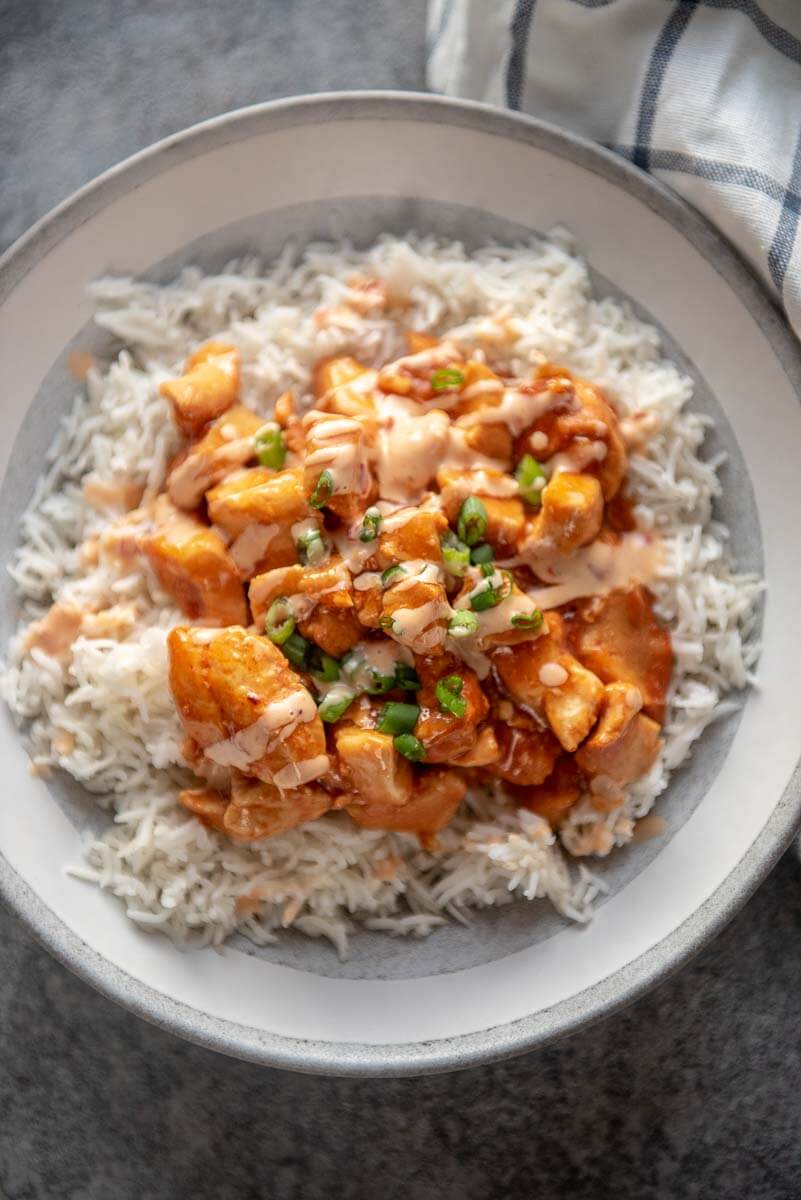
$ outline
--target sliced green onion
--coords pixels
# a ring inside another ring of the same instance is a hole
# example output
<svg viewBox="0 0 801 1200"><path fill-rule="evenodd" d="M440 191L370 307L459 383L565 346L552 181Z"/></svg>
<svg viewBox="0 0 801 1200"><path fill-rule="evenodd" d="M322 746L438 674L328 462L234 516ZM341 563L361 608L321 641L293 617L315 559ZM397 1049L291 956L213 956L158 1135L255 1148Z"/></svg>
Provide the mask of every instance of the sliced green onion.
<svg viewBox="0 0 801 1200"><path fill-rule="evenodd" d="M515 477L518 483L520 496L528 504L535 507L541 505L541 493L546 481L546 476L542 466L529 454L525 454L515 470Z"/></svg>
<svg viewBox="0 0 801 1200"><path fill-rule="evenodd" d="M415 692L421 689L422 685L414 668L399 662L396 667L395 685L403 690Z"/></svg>
<svg viewBox="0 0 801 1200"><path fill-rule="evenodd" d="M297 540L297 550L301 563L311 566L316 566L323 562L327 554L328 549L318 528L304 532Z"/></svg>
<svg viewBox="0 0 801 1200"><path fill-rule="evenodd" d="M374 541L378 535L382 521L382 516L379 510L375 507L371 507L365 512L360 530L358 535L360 542L367 543Z"/></svg>
<svg viewBox="0 0 801 1200"><path fill-rule="evenodd" d="M440 679L436 685L435 692L437 701L441 709L449 712L458 717L463 717L467 710L467 702L461 695L465 681L459 676L454 674Z"/></svg>
<svg viewBox="0 0 801 1200"><path fill-rule="evenodd" d="M420 740L410 733L406 733L398 735L394 739L394 746L397 751L412 762L417 762L423 760L426 756L426 751L424 746Z"/></svg>
<svg viewBox="0 0 801 1200"><path fill-rule="evenodd" d="M466 498L461 507L457 522L457 533L460 540L470 547L474 547L485 537L488 521L488 515L485 505L478 497L471 495Z"/></svg>
<svg viewBox="0 0 801 1200"><path fill-rule="evenodd" d="M368 675L369 681L365 691L372 695L379 695L384 694L392 689L395 685L395 675L390 676L382 675L376 668L368 667Z"/></svg>
<svg viewBox="0 0 801 1200"><path fill-rule="evenodd" d="M314 679L326 683L338 681L340 675L340 662L317 647L314 646L310 654L308 670Z"/></svg>
<svg viewBox="0 0 801 1200"><path fill-rule="evenodd" d="M305 664L307 655L311 644L308 640L296 632L293 632L280 647L286 658L295 666L299 668L303 668Z"/></svg>
<svg viewBox="0 0 801 1200"><path fill-rule="evenodd" d="M384 630L389 631L393 629L394 623L392 616L388 615L384 615L379 618L379 627Z"/></svg>
<svg viewBox="0 0 801 1200"><path fill-rule="evenodd" d="M431 377L431 387L434 392L440 392L461 386L464 381L464 376L462 372L454 368L442 368L435 371Z"/></svg>
<svg viewBox="0 0 801 1200"><path fill-rule="evenodd" d="M265 620L265 633L275 645L281 646L286 643L295 630L296 620L290 604L286 597L280 596L272 602L267 612Z"/></svg>
<svg viewBox="0 0 801 1200"><path fill-rule="evenodd" d="M541 627L543 620L543 613L539 610L535 609L530 613L517 613L512 616L511 620L511 624L514 628L529 629L535 629Z"/></svg>
<svg viewBox="0 0 801 1200"><path fill-rule="evenodd" d="M393 564L384 570L381 575L381 584L383 588L386 588L406 574L406 569L399 564Z"/></svg>
<svg viewBox="0 0 801 1200"><path fill-rule="evenodd" d="M468 610L458 610L451 618L448 625L448 632L452 637L459 638L470 636L477 632L479 625L478 619L474 614Z"/></svg>
<svg viewBox="0 0 801 1200"><path fill-rule="evenodd" d="M479 592L470 596L470 606L475 611L485 611L490 608L497 606L511 594L514 584L514 578L508 570L502 571L503 581L499 587L488 582L486 587Z"/></svg>
<svg viewBox="0 0 801 1200"><path fill-rule="evenodd" d="M379 732L393 735L410 734L413 730L421 713L418 705L399 702L388 702L383 707L377 728Z"/></svg>
<svg viewBox="0 0 801 1200"><path fill-rule="evenodd" d="M310 506L321 510L328 502L333 494L334 486L334 482L333 477L330 471L324 470L320 475L309 499Z"/></svg>
<svg viewBox="0 0 801 1200"><path fill-rule="evenodd" d="M275 422L269 422L260 428L254 436L254 450L259 463L264 467L279 470L284 466L287 452L281 429Z"/></svg>
<svg viewBox="0 0 801 1200"><path fill-rule="evenodd" d="M342 683L333 688L322 700L318 708L319 717L326 723L333 723L340 719L351 705L357 694L356 689L349 688Z"/></svg>
<svg viewBox="0 0 801 1200"><path fill-rule="evenodd" d="M483 577L488 578L495 574L495 566L493 562L483 562L479 564L479 568Z"/></svg>
<svg viewBox="0 0 801 1200"><path fill-rule="evenodd" d="M494 554L492 546L487 543L481 543L473 548L470 552L470 561L472 565L477 565L488 564L492 562Z"/></svg>
<svg viewBox="0 0 801 1200"><path fill-rule="evenodd" d="M460 578L464 576L470 561L470 550L464 543L460 541L452 531L448 530L440 539L444 566L446 571L453 576Z"/></svg>

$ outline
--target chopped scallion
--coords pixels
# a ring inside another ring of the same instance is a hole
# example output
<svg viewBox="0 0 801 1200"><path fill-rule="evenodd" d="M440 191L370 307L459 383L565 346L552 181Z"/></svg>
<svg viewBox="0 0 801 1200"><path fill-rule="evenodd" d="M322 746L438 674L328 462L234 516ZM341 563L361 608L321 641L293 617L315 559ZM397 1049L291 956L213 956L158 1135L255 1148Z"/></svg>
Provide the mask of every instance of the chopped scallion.
<svg viewBox="0 0 801 1200"><path fill-rule="evenodd" d="M351 705L357 694L356 690L343 685L336 685L323 699L318 708L319 717L326 723L333 723L340 719Z"/></svg>
<svg viewBox="0 0 801 1200"><path fill-rule="evenodd" d="M280 596L272 602L267 612L265 620L265 632L274 644L281 646L288 640L295 630L296 621L291 607L286 597Z"/></svg>
<svg viewBox="0 0 801 1200"><path fill-rule="evenodd" d="M484 538L488 523L488 516L486 508L482 501L476 496L470 495L464 500L459 513L457 523L457 534L460 540L470 547L474 547Z"/></svg>
<svg viewBox="0 0 801 1200"><path fill-rule="evenodd" d="M379 732L394 735L408 734L412 733L420 714L420 709L418 705L399 702L388 702L383 707L377 728Z"/></svg>
<svg viewBox="0 0 801 1200"><path fill-rule="evenodd" d="M527 629L537 629L542 625L543 619L543 613L536 609L529 613L517 613L512 616L511 620L511 624L514 628Z"/></svg>
<svg viewBox="0 0 801 1200"><path fill-rule="evenodd" d="M462 696L464 681L460 676L454 674L440 679L436 685L435 692L438 704L443 711L448 711L458 718L463 717L467 710L467 702Z"/></svg>
<svg viewBox="0 0 801 1200"><path fill-rule="evenodd" d="M318 528L304 532L298 539L297 548L300 561L305 565L316 566L323 562L327 555L328 549Z"/></svg>
<svg viewBox="0 0 801 1200"><path fill-rule="evenodd" d="M303 668L305 664L307 655L311 644L308 640L296 632L293 632L280 647L286 658L297 668Z"/></svg>
<svg viewBox="0 0 801 1200"><path fill-rule="evenodd" d="M459 638L467 637L476 633L479 627L479 623L477 618L473 613L468 610L458 610L451 618L448 625L448 632L452 637Z"/></svg>
<svg viewBox="0 0 801 1200"><path fill-rule="evenodd" d="M406 569L399 564L392 564L383 571L381 575L381 584L383 588L389 587L399 579L406 574Z"/></svg>
<svg viewBox="0 0 801 1200"><path fill-rule="evenodd" d="M268 422L258 430L254 436L254 450L259 463L264 467L279 470L284 466L287 451L282 432L279 426L274 422Z"/></svg>
<svg viewBox="0 0 801 1200"><path fill-rule="evenodd" d="M449 530L441 536L441 546L444 569L451 575L460 578L464 576L470 561L470 550L464 543L459 540L453 532Z"/></svg>
<svg viewBox="0 0 801 1200"><path fill-rule="evenodd" d="M374 541L378 535L382 521L382 517L380 511L374 507L370 507L364 514L362 525L358 533L359 540L363 543L368 543Z"/></svg>
<svg viewBox="0 0 801 1200"><path fill-rule="evenodd" d="M333 494L334 486L334 482L333 477L330 471L324 470L320 475L309 499L310 506L321 510L328 502Z"/></svg>
<svg viewBox="0 0 801 1200"><path fill-rule="evenodd" d="M536 507L541 505L541 493L547 478L541 465L530 455L526 453L520 461L515 472L515 477L518 483L520 496L528 504Z"/></svg>
<svg viewBox="0 0 801 1200"><path fill-rule="evenodd" d="M340 675L340 662L315 646L310 652L308 669L313 678L321 682L334 682L338 680Z"/></svg>
<svg viewBox="0 0 801 1200"><path fill-rule="evenodd" d="M493 559L493 548L487 543L481 543L473 548L470 552L470 562L474 565L479 565L491 563Z"/></svg>
<svg viewBox="0 0 801 1200"><path fill-rule="evenodd" d="M454 368L442 368L435 371L431 377L431 387L434 392L440 392L460 387L464 381L464 376L462 372Z"/></svg>
<svg viewBox="0 0 801 1200"><path fill-rule="evenodd" d="M396 667L395 684L402 690L415 692L421 689L422 685L414 668L399 662Z"/></svg>
<svg viewBox="0 0 801 1200"><path fill-rule="evenodd" d="M426 756L426 751L422 742L411 733L405 733L399 735L394 738L394 746L399 753L411 761L416 762L423 760Z"/></svg>

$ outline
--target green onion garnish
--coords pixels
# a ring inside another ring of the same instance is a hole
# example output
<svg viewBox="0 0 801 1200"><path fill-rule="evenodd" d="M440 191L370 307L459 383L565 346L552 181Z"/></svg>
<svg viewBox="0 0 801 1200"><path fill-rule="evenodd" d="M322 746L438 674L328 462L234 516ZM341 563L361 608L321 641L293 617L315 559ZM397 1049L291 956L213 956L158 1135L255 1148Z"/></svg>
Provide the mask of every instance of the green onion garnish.
<svg viewBox="0 0 801 1200"><path fill-rule="evenodd" d="M372 507L365 511L363 522L358 535L360 541L364 543L368 543L375 540L378 535L382 520L381 512L376 507Z"/></svg>
<svg viewBox="0 0 801 1200"><path fill-rule="evenodd" d="M431 377L431 387L434 392L440 392L461 386L464 381L464 376L462 372L454 368L442 368L435 371Z"/></svg>
<svg viewBox="0 0 801 1200"><path fill-rule="evenodd" d="M340 662L314 645L310 654L308 669L313 678L321 682L328 683L338 681L340 674Z"/></svg>
<svg viewBox="0 0 801 1200"><path fill-rule="evenodd" d="M493 550L492 546L486 543L481 543L473 548L470 552L470 562L474 565L478 565L491 563L493 559Z"/></svg>
<svg viewBox="0 0 801 1200"><path fill-rule="evenodd" d="M460 578L464 576L470 561L470 549L460 541L452 531L448 530L441 538L441 544L443 563L446 571L453 576Z"/></svg>
<svg viewBox="0 0 801 1200"><path fill-rule="evenodd" d="M296 623L295 617L289 602L286 597L280 596L272 602L267 612L265 620L265 632L273 643L280 646L287 642L294 631Z"/></svg>
<svg viewBox="0 0 801 1200"><path fill-rule="evenodd" d="M515 477L519 486L519 493L522 499L531 506L541 506L541 493L546 481L545 473L542 467L530 454L525 454L515 470Z"/></svg>
<svg viewBox="0 0 801 1200"><path fill-rule="evenodd" d="M384 694L392 689L395 685L395 675L390 676L382 675L376 668L368 667L368 675L369 681L365 691L372 695L379 695Z"/></svg>
<svg viewBox="0 0 801 1200"><path fill-rule="evenodd" d="M415 692L421 689L422 685L414 668L399 662L396 667L395 685L403 690Z"/></svg>
<svg viewBox="0 0 801 1200"><path fill-rule="evenodd" d="M297 632L293 632L280 647L286 658L296 667L303 668L305 664L307 656L311 643Z"/></svg>
<svg viewBox="0 0 801 1200"><path fill-rule="evenodd" d="M379 618L379 627L384 630L389 631L393 630L394 621L391 615L384 615Z"/></svg>
<svg viewBox="0 0 801 1200"><path fill-rule="evenodd" d="M527 629L535 629L541 627L543 620L543 613L539 610L535 609L530 613L517 613L512 616L511 621L512 626L516 628Z"/></svg>
<svg viewBox="0 0 801 1200"><path fill-rule="evenodd" d="M351 705L357 694L355 690L343 685L338 685L325 696L318 707L318 714L325 723L333 723L340 719Z"/></svg>
<svg viewBox="0 0 801 1200"><path fill-rule="evenodd" d="M383 588L386 588L406 574L405 568L398 564L393 564L384 570L381 575L381 584Z"/></svg>
<svg viewBox="0 0 801 1200"><path fill-rule="evenodd" d="M264 467L279 470L284 466L287 452L281 429L275 422L269 422L260 428L254 436L254 450L259 463Z"/></svg>
<svg viewBox="0 0 801 1200"><path fill-rule="evenodd" d="M488 521L487 511L482 501L475 496L471 495L466 498L461 507L457 522L457 533L460 540L470 547L474 547L485 537Z"/></svg>
<svg viewBox="0 0 801 1200"><path fill-rule="evenodd" d="M322 509L327 504L333 494L334 486L334 482L333 477L330 471L324 470L320 475L309 499L309 503L313 508Z"/></svg>
<svg viewBox="0 0 801 1200"><path fill-rule="evenodd" d="M421 713L418 705L399 702L388 702L383 707L377 729L382 733L395 735L410 734L413 730Z"/></svg>
<svg viewBox="0 0 801 1200"><path fill-rule="evenodd" d="M426 751L424 746L420 740L410 733L405 733L399 735L394 738L394 745L396 750L402 755L414 763L423 760L426 756Z"/></svg>
<svg viewBox="0 0 801 1200"><path fill-rule="evenodd" d="M470 636L477 632L479 625L478 618L471 612L467 610L458 610L451 618L448 625L448 632L452 637L459 638Z"/></svg>
<svg viewBox="0 0 801 1200"><path fill-rule="evenodd" d="M463 678L455 674L439 679L436 685L435 692L437 701L441 709L449 712L458 718L463 717L467 709L467 702L461 695L464 684Z"/></svg>
<svg viewBox="0 0 801 1200"><path fill-rule="evenodd" d="M490 583L480 591L470 596L470 607L475 611L484 611L498 605L511 594L514 583L513 577L509 571L502 571L503 581L501 585L497 586Z"/></svg>
<svg viewBox="0 0 801 1200"><path fill-rule="evenodd" d="M478 565L482 576L485 577L491 577L495 572L495 564L492 561L488 562L483 562Z"/></svg>
<svg viewBox="0 0 801 1200"><path fill-rule="evenodd" d="M301 563L311 566L319 565L326 557L328 550L319 529L305 531L297 540L297 550Z"/></svg>

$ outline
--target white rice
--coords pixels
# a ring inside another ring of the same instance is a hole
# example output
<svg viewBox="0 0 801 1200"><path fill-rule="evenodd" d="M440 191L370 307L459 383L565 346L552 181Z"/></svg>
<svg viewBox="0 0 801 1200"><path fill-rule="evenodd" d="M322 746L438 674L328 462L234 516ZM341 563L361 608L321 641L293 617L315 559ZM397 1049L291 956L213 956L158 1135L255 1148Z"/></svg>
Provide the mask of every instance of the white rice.
<svg viewBox="0 0 801 1200"><path fill-rule="evenodd" d="M349 351L375 366L404 352L401 329L454 330L469 346L490 348L516 374L526 374L537 352L602 384L621 412L652 412L659 431L630 463L630 483L640 524L660 531L668 551L655 588L660 615L670 624L676 656L662 756L650 773L630 788L624 808L605 816L580 806L562 829L561 840L570 850L603 853L626 842L710 721L727 709L726 692L747 686L758 652L751 635L760 581L730 568L727 530L711 518L719 464L699 458L706 421L688 409L693 383L661 355L657 332L616 301L593 299L586 267L562 230L548 239L513 249L491 246L469 257L458 243L385 239L366 252L317 244L298 261L289 249L266 274L256 261L239 262L214 278L189 269L169 288L123 279L102 280L93 287L98 322L128 347L104 372L93 370L60 429L21 529L21 545L12 567L25 625L59 599L104 606L131 601L140 613L136 627L118 638L77 638L70 663L62 665L38 651L23 657L19 632L1 686L39 770L58 766L83 783L114 813L108 832L85 847L85 862L72 872L120 896L131 918L145 928L159 928L180 943L219 944L235 930L266 944L288 925L346 951L348 934L358 926L419 937L450 918L465 921L473 908L545 897L573 920L587 920L601 883L584 865L569 864L546 822L489 794L474 794L442 836L438 855L423 852L412 836L362 830L338 814L253 846L236 846L177 807L182 731L167 687L165 634L180 618L138 560L123 574L82 566L76 547L110 520L87 505L80 486L87 475L105 482L131 481L158 491L177 443L167 405L157 387L199 342L218 334L236 345L242 358L242 401L266 415L287 386L309 402L310 370L319 357ZM353 272L382 279L406 307L363 316L339 307ZM487 316L515 318L515 337L499 344L498 324Z"/></svg>

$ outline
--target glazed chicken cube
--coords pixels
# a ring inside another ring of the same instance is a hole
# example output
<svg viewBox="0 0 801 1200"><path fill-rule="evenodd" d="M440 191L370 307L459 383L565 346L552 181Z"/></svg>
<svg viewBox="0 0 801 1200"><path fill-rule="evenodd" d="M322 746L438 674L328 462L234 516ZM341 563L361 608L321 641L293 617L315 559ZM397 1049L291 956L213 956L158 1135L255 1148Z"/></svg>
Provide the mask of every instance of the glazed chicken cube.
<svg viewBox="0 0 801 1200"><path fill-rule="evenodd" d="M432 382L437 372L452 366L461 378L462 354L454 344L448 341L444 341L402 357L380 369L377 382L380 390L386 393L407 397L418 402L424 402L439 396L442 390L435 388Z"/></svg>
<svg viewBox="0 0 801 1200"><path fill-rule="evenodd" d="M415 701L420 706L420 714L414 732L426 749L426 763L444 763L451 762L470 752L477 739L476 728L489 712L489 704L474 672L464 667L460 661L449 656L442 657L417 659L417 672L423 686L416 694ZM465 703L465 711L460 717L442 707L436 697L436 685L452 677L462 679L457 699Z"/></svg>
<svg viewBox="0 0 801 1200"><path fill-rule="evenodd" d="M225 814L230 800L214 788L198 788L196 789L183 789L178 796L178 803L189 812L195 816L205 825L219 833L225 833Z"/></svg>
<svg viewBox="0 0 801 1200"><path fill-rule="evenodd" d="M264 419L241 405L235 405L210 425L206 432L176 459L171 467L167 481L167 491L173 502L180 508L191 510L199 505L206 491L231 472L243 466L255 456L254 436L264 424Z"/></svg>
<svg viewBox="0 0 801 1200"><path fill-rule="evenodd" d="M444 515L439 511L418 510L410 515L409 511L385 519L386 531L379 535L377 556L379 568L383 569L393 564L413 560L422 560L439 563L442 559L440 537L449 525ZM399 516L403 518L402 523L398 523Z"/></svg>
<svg viewBox="0 0 801 1200"><path fill-rule="evenodd" d="M362 827L372 829L383 829L417 834L423 846L433 851L437 843L435 835L451 821L466 791L466 781L459 773L447 769L434 767L421 773L414 781L414 793L409 802L401 806L378 802L369 802L362 805L347 805L346 809L355 823Z"/></svg>
<svg viewBox="0 0 801 1200"><path fill-rule="evenodd" d="M464 500L471 494L479 497L487 513L487 526L485 538L500 559L510 557L516 553L518 543L524 534L527 514L524 504L514 493L516 486L513 480L499 471L489 469L469 471L442 468L437 474L437 481L440 486L444 510L450 524L455 526ZM494 495L495 491L502 491L507 488L511 491L509 495Z"/></svg>
<svg viewBox="0 0 801 1200"><path fill-rule="evenodd" d="M249 592L255 624L262 629L270 605L280 597L294 598L292 602L300 633L313 641L330 656L338 658L359 641L363 631L355 609L350 574L341 559L333 558L318 567L296 565L269 571L254 578L251 583Z"/></svg>
<svg viewBox="0 0 801 1200"><path fill-rule="evenodd" d="M580 603L575 620L570 623L571 648L584 664L606 683L621 681L639 690L645 713L660 723L664 720L665 704L673 666L673 654L670 636L657 620L649 592L642 586L625 591L617 591Z"/></svg>
<svg viewBox="0 0 801 1200"><path fill-rule="evenodd" d="M196 437L208 423L217 418L237 401L239 386L239 357L234 347L227 343L211 341L198 348L186 361L184 372L180 377L162 383L159 390L172 404L175 422L181 433L188 437Z"/></svg>
<svg viewBox="0 0 801 1200"><path fill-rule="evenodd" d="M544 819L554 828L558 828L581 796L581 777L574 759L568 756L563 756L557 762L552 772L544 782L536 786L515 789L515 798L520 804Z"/></svg>
<svg viewBox="0 0 801 1200"><path fill-rule="evenodd" d="M375 798L380 798L382 807L391 810L407 804L412 795L413 775L411 764L395 749L392 736L374 729L362 728L350 723L336 725L334 735L339 775L348 793L352 793L354 802L367 805Z"/></svg>
<svg viewBox="0 0 801 1200"><path fill-rule="evenodd" d="M524 714L519 714L516 724L512 725L498 721L494 722L494 731L499 751L499 758L487 768L491 773L512 784L528 786L541 784L549 777L561 752L560 743L548 729L537 728L533 720L525 718Z"/></svg>
<svg viewBox="0 0 801 1200"><path fill-rule="evenodd" d="M286 790L309 782L328 771L324 730L314 701L280 651L268 640L235 627L218 631L177 626L168 636L170 688L187 734L211 762L236 769Z"/></svg>
<svg viewBox="0 0 801 1200"><path fill-rule="evenodd" d="M243 588L235 565L219 533L194 517L175 508L166 496L160 496L155 507L155 529L141 538L140 545L161 585L187 617L193 620L207 620L223 625L247 625L248 611Z"/></svg>
<svg viewBox="0 0 801 1200"><path fill-rule="evenodd" d="M638 689L626 684L614 683L606 686L603 712L595 729L576 754L576 762L586 774L605 777L622 786L637 779L651 768L661 748L660 727L655 721L639 712L641 697Z"/></svg>
<svg viewBox="0 0 801 1200"><path fill-rule="evenodd" d="M545 613L543 632L539 637L510 648L500 648L493 654L493 664L502 685L513 699L546 720L566 751L575 751L595 723L604 695L604 688L600 679L584 667L564 646L564 622L555 612Z"/></svg>
<svg viewBox="0 0 801 1200"><path fill-rule="evenodd" d="M374 375L371 369L366 367L351 356L343 355L321 360L315 365L312 378L312 386L315 397L320 400L333 390L352 384L355 380L360 379L364 382L365 375Z"/></svg>
<svg viewBox="0 0 801 1200"><path fill-rule="evenodd" d="M316 366L313 375L313 389L319 400L318 410L359 421L370 444L374 440L377 428L376 412L373 391L376 379L376 372L362 365L348 355L323 361Z"/></svg>
<svg viewBox="0 0 801 1200"><path fill-rule="evenodd" d="M267 468L255 467L240 472L211 489L207 494L209 519L233 538L239 537L250 525L275 526L287 528L309 516L303 481L303 471L299 468L288 468L277 472Z"/></svg>
<svg viewBox="0 0 801 1200"><path fill-rule="evenodd" d="M332 807L333 797L320 786L308 785L288 790L280 790L271 784L245 776L236 770L232 774L231 798L224 815L224 831L233 839L247 842L282 834L300 825L317 819Z"/></svg>
<svg viewBox="0 0 801 1200"><path fill-rule="evenodd" d="M496 762L500 756L500 749L493 728L489 724L478 732L476 739L467 752L452 760L452 765L467 769L472 768L485 767Z"/></svg>
<svg viewBox="0 0 801 1200"><path fill-rule="evenodd" d="M600 484L593 475L559 472L552 477L541 493L541 504L536 516L530 521L522 547L523 554L554 551L561 554L567 554L592 541L600 531L603 515L603 498Z"/></svg>
<svg viewBox="0 0 801 1200"><path fill-rule="evenodd" d="M392 638L420 655L435 655L443 652L450 609L443 583L407 578L394 583L383 592L381 624Z"/></svg>
<svg viewBox="0 0 801 1200"><path fill-rule="evenodd" d="M304 475L304 492L314 507L326 507L343 520L352 520L369 506L377 496L377 488L369 464L368 432L361 420L313 409L303 419L306 444Z"/></svg>

